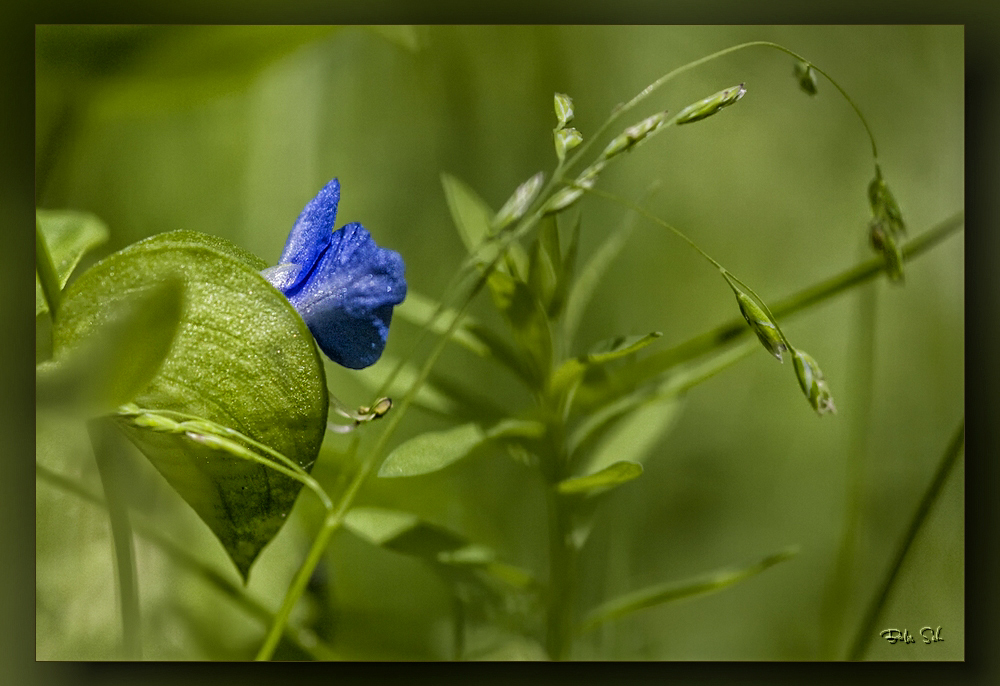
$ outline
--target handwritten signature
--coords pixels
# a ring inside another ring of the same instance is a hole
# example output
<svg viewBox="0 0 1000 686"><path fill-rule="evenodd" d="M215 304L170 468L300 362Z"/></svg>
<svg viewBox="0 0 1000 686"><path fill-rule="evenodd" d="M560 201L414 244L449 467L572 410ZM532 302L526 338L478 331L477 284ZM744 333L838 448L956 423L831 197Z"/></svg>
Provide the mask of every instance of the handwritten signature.
<svg viewBox="0 0 1000 686"><path fill-rule="evenodd" d="M907 629L900 630L893 628L880 631L880 636L886 639L890 644L894 644L898 642L906 644L915 642L914 638ZM928 644L944 640L941 636L941 625L934 629L929 626L924 626L919 633L923 640L924 644Z"/></svg>

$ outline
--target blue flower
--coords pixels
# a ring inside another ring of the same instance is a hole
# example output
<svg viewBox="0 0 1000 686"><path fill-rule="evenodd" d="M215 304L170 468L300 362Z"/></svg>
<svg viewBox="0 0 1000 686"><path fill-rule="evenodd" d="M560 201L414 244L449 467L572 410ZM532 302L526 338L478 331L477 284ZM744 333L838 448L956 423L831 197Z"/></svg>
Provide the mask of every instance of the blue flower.
<svg viewBox="0 0 1000 686"><path fill-rule="evenodd" d="M393 308L404 300L407 291L402 257L394 251L378 247L366 229L360 223L350 223L333 232L340 192L339 181L334 178L308 203L292 228L278 265L262 272L269 282L286 296L305 321L323 352L335 362L348 368L359 369L372 365L380 358L386 344Z"/></svg>

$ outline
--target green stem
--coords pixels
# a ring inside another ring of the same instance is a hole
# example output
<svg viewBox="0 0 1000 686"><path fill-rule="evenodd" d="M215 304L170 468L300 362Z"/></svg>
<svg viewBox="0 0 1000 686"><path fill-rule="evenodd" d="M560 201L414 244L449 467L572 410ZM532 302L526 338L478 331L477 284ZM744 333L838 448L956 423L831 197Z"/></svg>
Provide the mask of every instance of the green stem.
<svg viewBox="0 0 1000 686"><path fill-rule="evenodd" d="M161 550L180 566L202 578L207 583L235 602L250 615L269 625L275 616L261 602L245 594L241 587L207 564L190 554L187 549L177 544L142 520L131 522L136 534ZM97 507L108 509L106 500L73 480L36 463L36 477ZM288 626L284 636L299 649L318 660L339 660L343 658L323 642L311 630Z"/></svg>
<svg viewBox="0 0 1000 686"><path fill-rule="evenodd" d="M688 361L749 334L750 330L741 316L667 350L652 354L636 363L630 370L622 372L630 379L636 381L647 379L676 365ZM835 276L808 287L776 303L771 309L775 317L784 317L812 307L852 288L875 278L887 269L885 262L880 256L861 263ZM908 261L927 251L964 226L964 210L960 212L906 243L903 247L904 260Z"/></svg>
<svg viewBox="0 0 1000 686"><path fill-rule="evenodd" d="M887 602L906 556L939 496L950 473L963 451L965 436L965 423L963 419L960 423L951 442L945 452L932 480L924 494L902 539L882 585L872 601L857 633L848 657L851 660L860 660L863 656L871 638L879 616Z"/></svg>
<svg viewBox="0 0 1000 686"><path fill-rule="evenodd" d="M292 610L302 594L334 531L340 526L360 487L376 464L388 441L442 353L447 343L458 327L472 300L486 284L489 275L498 263L504 251L501 250L480 276L456 313L446 332L441 335L419 374L400 403L398 408L387 415L385 428L341 499L335 511L329 513L307 556L286 593L283 603L267 636L257 655L256 660L270 659ZM532 218L537 222L537 214Z"/></svg>
<svg viewBox="0 0 1000 686"><path fill-rule="evenodd" d="M54 319L61 302L61 284L43 233L39 221L36 216L36 270L49 311Z"/></svg>
<svg viewBox="0 0 1000 686"><path fill-rule="evenodd" d="M857 406L852 418L850 444L846 457L847 467L844 520L834 569L826 589L822 611L824 617L822 643L823 659L834 659L839 654L846 608L850 605L850 579L853 566L863 490L863 467L867 459L874 372L876 313L878 295L877 282L870 282L857 292L857 304L853 351L850 358L855 360L854 389L853 395Z"/></svg>
<svg viewBox="0 0 1000 686"><path fill-rule="evenodd" d="M452 598L454 618L453 633L453 661L462 661L465 651L466 612L464 602L457 588L453 590Z"/></svg>
<svg viewBox="0 0 1000 686"><path fill-rule="evenodd" d="M807 63L831 82L851 106L861 121L869 138L872 148L873 157L877 162L877 149L872 131L858 107L841 86L827 73L798 54L778 44L767 41L752 41L727 48L676 68L655 81L626 103L614 109L611 115L601 126L595 134L580 145L566 163L566 168L572 168L583 156L596 139L597 140L624 114L672 79L685 72L734 52L753 47L765 47L778 50Z"/></svg>
<svg viewBox="0 0 1000 686"><path fill-rule="evenodd" d="M122 622L124 659L133 661L142 659L141 623L139 605L137 576L132 531L129 520L127 505L123 496L126 490L122 470L123 455L120 449L120 439L113 424L105 418L88 422L88 428L99 473L105 493L112 533L118 582Z"/></svg>
<svg viewBox="0 0 1000 686"><path fill-rule="evenodd" d="M573 591L572 581L573 552L570 546L568 514L566 506L556 489L557 480L548 485L549 549L549 564L548 603L546 635L546 648L550 658L555 661L564 660L568 655L572 633L571 616Z"/></svg>

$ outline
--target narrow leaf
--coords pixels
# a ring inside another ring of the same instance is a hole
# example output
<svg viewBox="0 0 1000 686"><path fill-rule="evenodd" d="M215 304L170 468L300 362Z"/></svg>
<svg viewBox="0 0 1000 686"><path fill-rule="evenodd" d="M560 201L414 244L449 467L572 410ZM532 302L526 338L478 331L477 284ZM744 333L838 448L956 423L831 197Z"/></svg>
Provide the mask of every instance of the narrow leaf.
<svg viewBox="0 0 1000 686"><path fill-rule="evenodd" d="M642 474L643 469L640 464L627 461L618 461L597 472L586 476L569 478L557 484L557 489L560 494L567 495L597 495L637 478Z"/></svg>
<svg viewBox="0 0 1000 686"><path fill-rule="evenodd" d="M343 523L350 531L376 545L400 553L435 561L442 555L468 546L468 541L463 537L449 530L426 521L411 513L376 507L358 507L349 511Z"/></svg>
<svg viewBox="0 0 1000 686"><path fill-rule="evenodd" d="M60 288L64 286L84 255L108 240L109 234L107 226L93 214L73 211L37 210L36 217L54 266ZM36 316L49 310L36 274Z"/></svg>
<svg viewBox="0 0 1000 686"><path fill-rule="evenodd" d="M551 306L557 287L558 277L555 264L543 244L541 240L536 239L532 248L527 282L529 287L547 311L551 311Z"/></svg>
<svg viewBox="0 0 1000 686"><path fill-rule="evenodd" d="M467 184L448 174L442 174L441 178L447 203L453 220L463 242L470 254L475 252L490 235L490 228L494 214L488 205ZM483 255L481 259L488 261L492 259L492 255Z"/></svg>
<svg viewBox="0 0 1000 686"><path fill-rule="evenodd" d="M39 366L36 387L37 400L42 403L69 403L78 407L89 416L111 413L117 406L132 400L153 379L169 352L180 321L183 304L183 284L177 279L169 279L150 288L127 294L122 300L110 303L103 315L104 321L71 349L62 348L58 358Z"/></svg>
<svg viewBox="0 0 1000 686"><path fill-rule="evenodd" d="M476 423L468 423L449 430L423 433L403 443L390 453L383 463L378 473L379 477L403 477L420 475L437 471L467 456L486 439L486 435Z"/></svg>
<svg viewBox="0 0 1000 686"><path fill-rule="evenodd" d="M570 290L566 302L563 328L565 340L571 341L575 335L586 309L606 271L614 259L620 252L631 234L635 221L635 213L630 213L627 218L604 242L588 261Z"/></svg>
<svg viewBox="0 0 1000 686"><path fill-rule="evenodd" d="M532 380L535 387L542 387L550 373L552 354L552 341L548 318L544 308L530 288L524 283L507 274L495 271L489 277L488 283L493 300L496 306L508 321L521 348L529 353L533 363Z"/></svg>
<svg viewBox="0 0 1000 686"><path fill-rule="evenodd" d="M630 412L623 412L607 423L591 438L596 444L592 451L581 461L580 472L589 473L602 469L616 461L624 459L642 464L651 456L653 449L673 427L683 404L677 394L668 391L662 395L656 394Z"/></svg>
<svg viewBox="0 0 1000 686"><path fill-rule="evenodd" d="M742 568L732 568L718 571L708 575L687 581L661 584L627 594L603 604L590 612L582 623L581 632L588 631L606 621L618 619L634 612L660 604L720 590L753 576L778 563L791 558L798 553L797 549L791 548L762 559L758 562Z"/></svg>
<svg viewBox="0 0 1000 686"><path fill-rule="evenodd" d="M546 430L546 426L541 422L531 420L505 419L489 429L486 433L487 437L492 440L500 439L519 438L538 439L544 437Z"/></svg>
<svg viewBox="0 0 1000 686"><path fill-rule="evenodd" d="M551 385L552 389L563 389L567 388L580 379L589 367L595 367L629 355L649 345L663 334L660 332L652 332L643 336L619 337L602 342L595 347L594 351L565 361L553 374Z"/></svg>

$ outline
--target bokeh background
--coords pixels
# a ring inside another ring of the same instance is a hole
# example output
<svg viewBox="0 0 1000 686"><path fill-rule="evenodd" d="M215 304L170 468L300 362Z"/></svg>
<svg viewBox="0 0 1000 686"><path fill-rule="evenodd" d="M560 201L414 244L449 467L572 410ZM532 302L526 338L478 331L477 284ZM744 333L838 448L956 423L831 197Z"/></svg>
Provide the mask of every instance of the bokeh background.
<svg viewBox="0 0 1000 686"><path fill-rule="evenodd" d="M464 254L440 187L442 171L463 179L496 208L529 175L554 168L552 93L570 93L583 136L594 133L611 111L667 71L722 48L750 40L772 40L802 54L836 78L863 111L876 136L883 171L915 236L964 207L964 48L962 27L37 27L36 190L38 207L92 211L110 225L111 239L101 255L158 232L185 228L222 236L274 263L299 210L334 175L343 185L338 224L361 220L381 244L404 255L411 290L440 299ZM800 545L800 555L724 592L639 612L578 640L573 658L638 660L841 659L964 410L963 239L960 233L908 265L905 287L884 282L851 292L783 323L787 334L822 364L840 413L819 420L804 401L793 374L762 351L693 390L667 432L651 437L643 477L608 496L582 560L579 610L640 587L750 561L789 545ZM743 81L748 95L716 118L664 133L601 175L601 188L637 200L654 179L662 184L648 208L680 229L771 302L868 258L866 188L872 174L870 145L854 112L827 81L813 99L797 89L791 57L752 47L685 74L646 101L633 118L681 106ZM344 654L361 659L440 659L448 657L450 604L442 581L414 559L375 549L343 530L335 536L323 568L327 583L298 608L295 622L315 624ZM120 632L107 514L42 478L36 486L36 643L38 659L114 659ZM679 343L738 314L730 291L702 258L658 227L640 221L586 314L575 353L611 335L663 331L660 348ZM540 484L527 469L489 453L429 476L368 484L357 502L407 509L496 548L504 558L544 576L546 545ZM917 643L891 645L873 636L869 659L956 660L964 656L964 472L959 462L903 570L878 628L907 628ZM266 627L141 537L137 544L145 655L154 659L245 659L253 656ZM151 467L135 456L136 514L234 582L238 575L209 531ZM275 610L314 533L319 509L302 497L288 523L255 564L246 592ZM37 423L37 462L100 493L85 431L40 413ZM440 360L440 372L516 409L527 397L495 369L458 351ZM623 218L623 208L591 197L581 202L583 260ZM362 375L328 364L328 384L347 404L365 403L385 361ZM860 470L856 536L843 587L830 586L849 510L852 463ZM394 441L447 425L441 418L413 410ZM386 355L408 355L418 331L396 318ZM334 480L338 443L330 440L316 468L319 479ZM924 646L918 631L941 625L942 642ZM870 349L866 347L866 316L875 321ZM494 322L485 299L472 310ZM532 657L530 645L510 655Z"/></svg>

